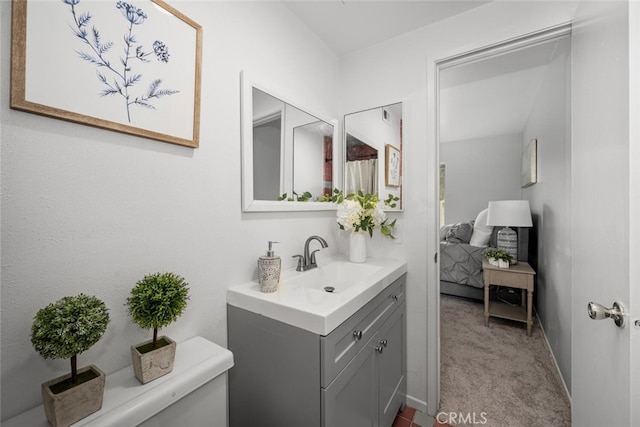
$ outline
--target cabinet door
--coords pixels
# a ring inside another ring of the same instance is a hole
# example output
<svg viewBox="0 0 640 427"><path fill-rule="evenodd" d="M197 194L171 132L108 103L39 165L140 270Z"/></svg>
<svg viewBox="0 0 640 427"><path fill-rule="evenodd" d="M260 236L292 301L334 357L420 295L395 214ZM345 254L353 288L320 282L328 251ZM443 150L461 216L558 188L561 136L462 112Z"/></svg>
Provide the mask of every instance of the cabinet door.
<svg viewBox="0 0 640 427"><path fill-rule="evenodd" d="M391 316L379 331L376 343L376 352L378 371L379 405L380 427L391 427L398 411L406 399L406 336L405 327L406 307L403 303Z"/></svg>
<svg viewBox="0 0 640 427"><path fill-rule="evenodd" d="M373 336L386 320L400 305L405 299L404 287L406 280L406 274L395 281L357 312L326 336L321 338L322 363L321 370L321 385L326 388Z"/></svg>
<svg viewBox="0 0 640 427"><path fill-rule="evenodd" d="M376 335L370 340L326 389L322 389L322 403L323 427L377 427L378 417L377 363L374 347L377 342Z"/></svg>

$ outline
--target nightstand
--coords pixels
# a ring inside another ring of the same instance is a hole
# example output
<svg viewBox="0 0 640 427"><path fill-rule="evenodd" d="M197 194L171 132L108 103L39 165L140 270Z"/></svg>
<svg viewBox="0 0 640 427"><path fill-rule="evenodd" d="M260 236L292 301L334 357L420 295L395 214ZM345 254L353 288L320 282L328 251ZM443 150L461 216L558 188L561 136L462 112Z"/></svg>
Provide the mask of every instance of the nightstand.
<svg viewBox="0 0 640 427"><path fill-rule="evenodd" d="M534 278L535 272L527 262L520 261L509 268L500 268L490 265L487 261L483 261L484 299L484 325L489 327L489 317L491 316L523 322L527 323L527 335L531 337L531 331L533 323L532 318L532 303L534 288ZM489 301L489 289L491 285L499 285L513 288L517 288L522 290L521 306L512 306L499 301ZM527 294L526 303L524 298L525 290Z"/></svg>

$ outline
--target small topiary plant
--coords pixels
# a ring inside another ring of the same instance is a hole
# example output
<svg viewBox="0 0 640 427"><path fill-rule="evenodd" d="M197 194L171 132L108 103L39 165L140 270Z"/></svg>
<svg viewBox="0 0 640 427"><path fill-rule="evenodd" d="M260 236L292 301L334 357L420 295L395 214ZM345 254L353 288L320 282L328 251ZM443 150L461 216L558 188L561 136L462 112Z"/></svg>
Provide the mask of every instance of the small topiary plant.
<svg viewBox="0 0 640 427"><path fill-rule="evenodd" d="M133 287L127 301L128 310L134 322L143 329L153 329L153 338L151 349L158 348L157 333L159 329L172 323L186 310L189 289L186 280L172 272L148 274Z"/></svg>
<svg viewBox="0 0 640 427"><path fill-rule="evenodd" d="M494 248L489 248L484 251L484 255L491 263L491 259L500 260L510 263L513 261L513 258L506 250Z"/></svg>
<svg viewBox="0 0 640 427"><path fill-rule="evenodd" d="M77 364L77 355L87 350L100 340L104 333L110 320L108 310L104 302L93 296L89 296L82 294L75 296L68 296L50 304L36 313L31 330L31 341L36 351L45 358L55 358L70 359L71 369L70 387L78 383Z"/></svg>

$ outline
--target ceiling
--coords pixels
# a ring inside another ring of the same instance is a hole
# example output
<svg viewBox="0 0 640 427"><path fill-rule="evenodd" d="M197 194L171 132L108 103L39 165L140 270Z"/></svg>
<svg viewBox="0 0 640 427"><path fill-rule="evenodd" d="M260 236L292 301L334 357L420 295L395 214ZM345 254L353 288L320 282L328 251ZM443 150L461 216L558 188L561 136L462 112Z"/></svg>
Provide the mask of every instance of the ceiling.
<svg viewBox="0 0 640 427"><path fill-rule="evenodd" d="M387 1L373 0L323 0L307 1L282 1L289 9L337 55L341 55L376 44L385 40L464 12L489 2L490 0L419 0L406 1L400 0Z"/></svg>
<svg viewBox="0 0 640 427"><path fill-rule="evenodd" d="M553 41L444 70L440 76L440 141L445 142L522 132L549 64L558 52L558 41ZM380 43L386 40L462 13L490 2L490 0L330 0L294 0L282 2L295 15L333 51L339 56Z"/></svg>
<svg viewBox="0 0 640 427"><path fill-rule="evenodd" d="M475 62L446 69L440 72L440 142L446 142L473 139L499 135L514 134L522 132L532 110L551 61L559 55L568 52L569 46L567 37L549 41Z"/></svg>

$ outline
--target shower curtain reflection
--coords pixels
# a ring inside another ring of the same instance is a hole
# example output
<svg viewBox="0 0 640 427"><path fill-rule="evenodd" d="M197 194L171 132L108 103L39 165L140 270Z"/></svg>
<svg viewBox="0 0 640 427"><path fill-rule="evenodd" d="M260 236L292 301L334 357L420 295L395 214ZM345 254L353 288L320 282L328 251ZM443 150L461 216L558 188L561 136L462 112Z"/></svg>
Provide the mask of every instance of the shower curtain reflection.
<svg viewBox="0 0 640 427"><path fill-rule="evenodd" d="M378 159L370 159L366 160L347 161L345 169L346 193L361 191L373 194L377 192L378 178Z"/></svg>

